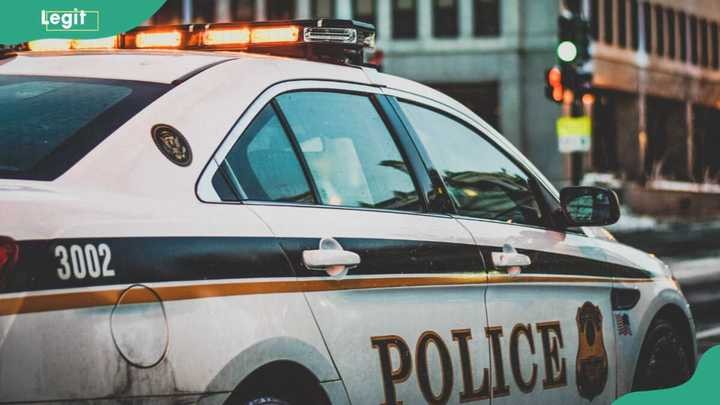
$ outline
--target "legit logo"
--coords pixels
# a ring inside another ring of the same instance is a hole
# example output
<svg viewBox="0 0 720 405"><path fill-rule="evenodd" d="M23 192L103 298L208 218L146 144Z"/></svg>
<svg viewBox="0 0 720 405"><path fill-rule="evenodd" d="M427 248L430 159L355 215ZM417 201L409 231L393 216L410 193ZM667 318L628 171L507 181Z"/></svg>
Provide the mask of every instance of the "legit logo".
<svg viewBox="0 0 720 405"><path fill-rule="evenodd" d="M99 11L95 10L80 10L76 8L72 10L67 11L55 10L41 10L41 23L48 32L58 31L63 32L96 31L100 31L99 20Z"/></svg>

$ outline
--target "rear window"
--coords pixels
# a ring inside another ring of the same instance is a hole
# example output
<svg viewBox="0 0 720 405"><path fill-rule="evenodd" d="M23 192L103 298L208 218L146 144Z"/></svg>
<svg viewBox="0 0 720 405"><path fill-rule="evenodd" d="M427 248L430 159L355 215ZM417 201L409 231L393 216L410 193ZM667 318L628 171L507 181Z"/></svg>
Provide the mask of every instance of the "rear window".
<svg viewBox="0 0 720 405"><path fill-rule="evenodd" d="M53 180L66 171L115 130L169 89L168 85L141 82L30 76L0 75L0 178L43 180Z"/></svg>

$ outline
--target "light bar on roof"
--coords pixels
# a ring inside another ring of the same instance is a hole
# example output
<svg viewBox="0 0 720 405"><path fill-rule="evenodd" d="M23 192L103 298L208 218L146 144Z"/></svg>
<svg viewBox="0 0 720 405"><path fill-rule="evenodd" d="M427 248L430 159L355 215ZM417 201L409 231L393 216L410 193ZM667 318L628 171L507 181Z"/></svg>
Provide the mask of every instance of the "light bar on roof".
<svg viewBox="0 0 720 405"><path fill-rule="evenodd" d="M374 26L350 20L340 20L320 19L271 22L201 24L141 27L114 37L82 40L42 40L29 42L26 47L32 51L54 51L108 49L177 49L226 50L254 52L340 63L364 64L364 50L374 47L375 31Z"/></svg>

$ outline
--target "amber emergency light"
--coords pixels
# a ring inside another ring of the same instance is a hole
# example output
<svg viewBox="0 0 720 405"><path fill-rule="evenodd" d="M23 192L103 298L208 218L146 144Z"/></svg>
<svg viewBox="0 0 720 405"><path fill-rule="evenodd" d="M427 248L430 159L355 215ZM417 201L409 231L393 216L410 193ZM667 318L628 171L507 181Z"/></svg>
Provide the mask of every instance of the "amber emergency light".
<svg viewBox="0 0 720 405"><path fill-rule="evenodd" d="M364 64L365 60L364 50L374 48L375 30L373 25L351 20L320 19L312 20L276 21L268 22L201 24L143 27L112 37L84 40L48 39L28 42L25 47L30 51L73 51L109 49L181 49L241 51L262 53L342 63Z"/></svg>

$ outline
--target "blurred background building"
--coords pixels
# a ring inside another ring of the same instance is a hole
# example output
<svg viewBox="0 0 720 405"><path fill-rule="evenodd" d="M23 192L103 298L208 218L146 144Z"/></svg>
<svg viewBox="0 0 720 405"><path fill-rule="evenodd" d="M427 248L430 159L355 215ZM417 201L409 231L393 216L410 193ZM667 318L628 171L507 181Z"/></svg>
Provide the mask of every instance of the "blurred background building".
<svg viewBox="0 0 720 405"><path fill-rule="evenodd" d="M638 212L655 215L672 214L686 218L706 219L720 216L720 64L719 41L720 1L714 0L584 0L589 15L593 40L594 86L597 96L594 109L593 152L587 163L588 169L614 174L624 181L626 202Z"/></svg>
<svg viewBox="0 0 720 405"><path fill-rule="evenodd" d="M720 136L715 129L720 127L720 57L719 44L720 0L580 0L585 17L591 22L593 86L593 128L592 151L584 158L584 170L591 181L600 179L618 189L627 205L638 213L660 216L667 214L701 219L720 214ZM221 22L325 17L357 19L377 26L377 47L382 53L384 71L422 82L455 97L497 128L558 185L568 184L570 160L558 152L555 122L561 109L544 97L545 69L556 64L557 20L566 0L169 0L147 23L154 24Z"/></svg>

